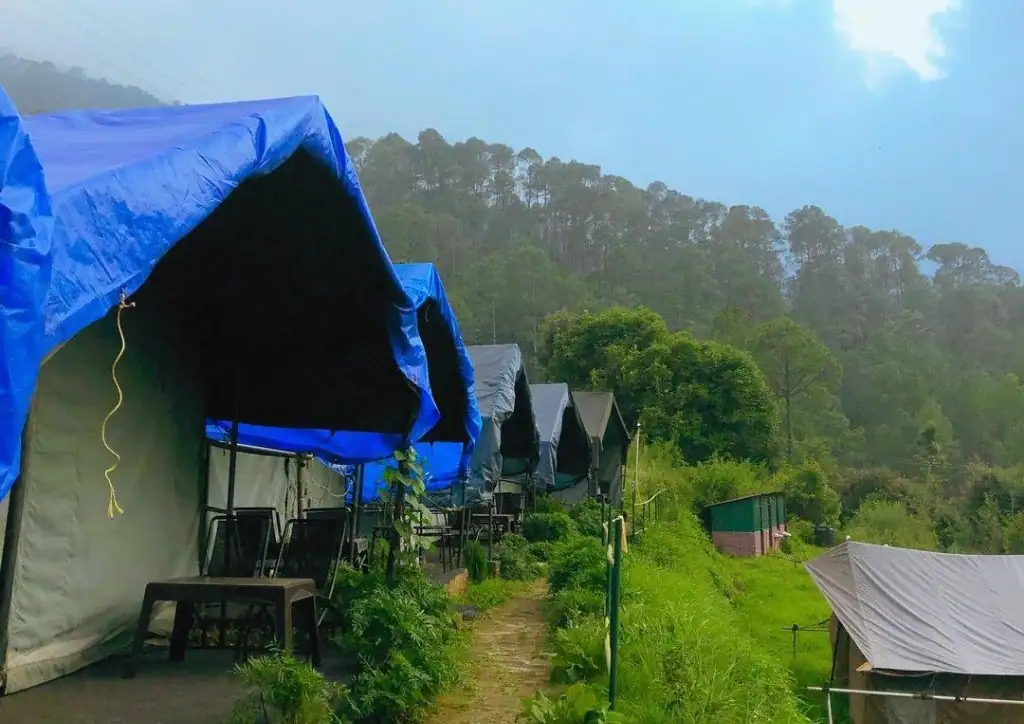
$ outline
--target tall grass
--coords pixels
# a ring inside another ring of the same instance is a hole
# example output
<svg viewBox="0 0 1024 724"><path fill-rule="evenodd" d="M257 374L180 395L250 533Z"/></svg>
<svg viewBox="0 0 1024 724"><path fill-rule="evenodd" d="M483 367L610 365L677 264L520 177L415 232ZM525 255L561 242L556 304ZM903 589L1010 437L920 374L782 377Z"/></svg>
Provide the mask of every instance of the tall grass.
<svg viewBox="0 0 1024 724"><path fill-rule="evenodd" d="M797 653L793 656L791 627L815 624L827 618L829 609L798 562L777 556L741 560L722 556L712 546L695 513L704 503L773 487L774 482L765 470L741 463L718 461L687 468L669 448L644 448L638 473L632 458L626 477L641 501L661 490L659 522L649 525L625 556L619 666L619 709L630 721L654 724L795 724L823 720L820 702L804 695L807 685L820 685L828 676L831 660L827 633L810 632L799 635ZM598 608L602 583L595 572L604 566L596 548L578 541L558 543L548 571L553 596L549 608L554 627L555 674L566 681L587 679L598 685L606 683L602 646L603 612Z"/></svg>

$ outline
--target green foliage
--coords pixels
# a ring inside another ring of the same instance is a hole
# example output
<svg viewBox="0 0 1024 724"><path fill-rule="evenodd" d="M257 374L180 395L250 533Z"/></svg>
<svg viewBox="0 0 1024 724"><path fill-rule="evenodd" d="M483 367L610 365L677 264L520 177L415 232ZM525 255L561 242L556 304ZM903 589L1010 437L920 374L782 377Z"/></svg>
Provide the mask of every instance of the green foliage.
<svg viewBox="0 0 1024 724"><path fill-rule="evenodd" d="M813 544L814 529L815 525L810 522L796 517L789 517L786 523L786 530L790 533L791 538L806 544Z"/></svg>
<svg viewBox="0 0 1024 724"><path fill-rule="evenodd" d="M523 535L528 542L555 542L567 538L575 533L576 529L573 521L567 513L563 512L528 513L524 518L523 525Z"/></svg>
<svg viewBox="0 0 1024 724"><path fill-rule="evenodd" d="M469 578L472 583L479 583L485 580L488 574L488 564L486 551L480 543L475 540L470 540L463 546L462 555L462 561L468 572Z"/></svg>
<svg viewBox="0 0 1024 724"><path fill-rule="evenodd" d="M840 496L829 484L826 473L818 463L809 462L799 467L788 470L778 478L779 486L785 494L787 513L811 522L815 525L836 525L839 521L841 510Z"/></svg>
<svg viewBox="0 0 1024 724"><path fill-rule="evenodd" d="M334 594L350 598L338 598L339 606L347 609L346 622L335 642L343 656L357 663L347 696L341 703L339 713L343 719L363 723L382 721L415 721L440 692L457 681L460 671L459 655L461 643L446 590L430 582L418 568L401 568L393 586L386 585L381 571L370 572L365 584L352 584L348 575L343 578L350 583Z"/></svg>
<svg viewBox="0 0 1024 724"><path fill-rule="evenodd" d="M574 524L576 529L580 534L599 538L603 537L603 526L607 512L597 501L589 498L569 508L568 513Z"/></svg>
<svg viewBox="0 0 1024 724"><path fill-rule="evenodd" d="M648 437L676 445L688 461L703 461L717 455L762 460L769 456L777 423L775 402L760 371L749 355L733 347L713 341L701 341L684 332L669 332L663 320L649 310L615 308L601 312L554 316L546 329L544 350L541 361L551 379L565 379L572 387L614 389L623 414L630 420L641 418Z"/></svg>
<svg viewBox="0 0 1024 724"><path fill-rule="evenodd" d="M555 544L549 541L537 541L528 543L528 550L530 554L536 561L543 562L547 562L550 558L553 552Z"/></svg>
<svg viewBox="0 0 1024 724"><path fill-rule="evenodd" d="M576 537L562 541L556 545L549 563L548 572L549 590L554 594L572 587L604 592L606 585L606 576L607 554L606 549L599 539L584 537Z"/></svg>
<svg viewBox="0 0 1024 724"><path fill-rule="evenodd" d="M533 512L536 513L562 513L566 512L565 506L557 499L549 495L543 494L538 494Z"/></svg>
<svg viewBox="0 0 1024 724"><path fill-rule="evenodd" d="M603 616L606 599L604 589L586 588L576 585L557 590L550 595L546 603L546 612L551 625L555 627L564 627L581 622L592 616ZM591 579L590 583L597 582Z"/></svg>
<svg viewBox="0 0 1024 724"><path fill-rule="evenodd" d="M471 584L462 598L462 602L472 606L481 611L485 611L505 603L518 593L522 592L524 588L522 582L490 578L479 583Z"/></svg>
<svg viewBox="0 0 1024 724"><path fill-rule="evenodd" d="M510 580L523 581L532 581L540 576L540 569L537 562L530 553L528 543L524 537L514 534L510 534L503 537L499 546L499 571L502 578Z"/></svg>
<svg viewBox="0 0 1024 724"><path fill-rule="evenodd" d="M346 693L343 686L329 681L308 663L295 660L289 653L273 652L268 655L250 659L236 668L236 674L242 681L245 691L243 695L234 705L231 718L232 724L341 724L344 720L335 714L335 709L341 705Z"/></svg>
<svg viewBox="0 0 1024 724"><path fill-rule="evenodd" d="M417 526L428 525L432 519L431 511L424 500L426 493L426 485L422 469L415 449L411 446L404 451L394 452L395 465L384 468L384 480L387 486L378 492L382 500L387 500L401 488L403 495L403 503L400 515L394 519L393 524L399 545L400 555L407 564L413 559L423 542L415 533Z"/></svg>
<svg viewBox="0 0 1024 724"><path fill-rule="evenodd" d="M603 596L596 611L584 617L567 622L558 623L554 631L552 646L553 656L551 673L553 681L560 684L569 684L594 680L603 677L606 671L606 655L605 644L606 632L603 621Z"/></svg>
<svg viewBox="0 0 1024 724"><path fill-rule="evenodd" d="M542 693L538 693L535 698L521 700L521 713L518 720L524 724L610 724L627 720L616 712L610 712L593 690L581 684L574 684L560 697L554 700L550 699Z"/></svg>
<svg viewBox="0 0 1024 724"><path fill-rule="evenodd" d="M930 521L915 514L903 502L879 500L870 500L861 505L847 526L844 532L855 540L901 547L925 550L938 550L938 543L934 529Z"/></svg>
<svg viewBox="0 0 1024 724"><path fill-rule="evenodd" d="M688 471L689 495L695 512L700 512L705 506L746 495L761 492L771 492L764 489L764 472L749 463L714 458L710 461L698 464Z"/></svg>

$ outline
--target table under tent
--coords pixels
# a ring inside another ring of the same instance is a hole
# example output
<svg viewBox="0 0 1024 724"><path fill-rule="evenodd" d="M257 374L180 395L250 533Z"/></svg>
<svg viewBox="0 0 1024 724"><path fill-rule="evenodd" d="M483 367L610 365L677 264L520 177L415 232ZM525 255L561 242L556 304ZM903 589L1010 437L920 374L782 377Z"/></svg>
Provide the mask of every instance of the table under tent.
<svg viewBox="0 0 1024 724"><path fill-rule="evenodd" d="M630 436L612 392L573 391L573 396L577 409L592 443L592 477L596 481L598 494L614 508L621 508L623 501L623 478L630 445Z"/></svg>
<svg viewBox="0 0 1024 724"><path fill-rule="evenodd" d="M565 504L578 503L596 495L596 484L592 486L591 466L592 454L592 441L585 428L573 395L566 383L530 384L531 393L540 436L540 458L535 479L536 490L544 490Z"/></svg>
<svg viewBox="0 0 1024 724"><path fill-rule="evenodd" d="M419 440L439 419L412 305L379 239L336 126L317 98L22 117L0 91L0 325L5 353L0 363L0 497L7 507L0 565L0 668L9 694L72 672L123 647L137 620L143 636L151 623L139 605L155 581L200 573L206 418L303 429L355 430L381 447L395 440ZM231 461L228 488L234 490L238 464ZM277 600L297 600L293 586Z"/></svg>
<svg viewBox="0 0 1024 724"><path fill-rule="evenodd" d="M251 490L246 503L251 514L271 514L272 519L281 519L281 513L274 513L288 496L284 491L293 490L290 500L295 498L297 516L329 515L331 509L343 509L348 516L346 552L351 563L358 564L380 536L393 529L379 505L378 485L362 486L363 470L358 464L391 458L395 450L404 447L402 441L382 438L383 446L367 444L364 434L348 431L279 429L245 424L239 426L239 441L247 452L238 456L254 477L258 490ZM455 316L449 304L440 278L432 264L397 264L395 270L417 313L417 330L425 350L430 384L440 417L416 448L423 449L438 448L452 455L452 469L465 468L481 425L475 394L472 366ZM231 423L210 421L206 431L215 448L229 442ZM222 512L214 498L213 478L218 454L211 449L210 523ZM452 508L451 500L448 507L438 511L438 536L442 535L445 516ZM315 471L326 479L321 485L308 476ZM276 483L258 484L272 473ZM431 492L438 493L436 485L431 484Z"/></svg>

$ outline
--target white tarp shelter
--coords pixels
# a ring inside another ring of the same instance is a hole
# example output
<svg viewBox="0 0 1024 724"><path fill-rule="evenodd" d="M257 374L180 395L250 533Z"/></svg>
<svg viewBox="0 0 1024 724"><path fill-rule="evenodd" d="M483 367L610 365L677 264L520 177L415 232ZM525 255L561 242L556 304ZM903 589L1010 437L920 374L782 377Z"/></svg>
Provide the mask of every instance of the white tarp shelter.
<svg viewBox="0 0 1024 724"><path fill-rule="evenodd" d="M834 678L857 690L896 691L1021 700L1024 696L1024 556L948 554L897 548L848 541L806 564L807 570L833 609ZM1024 707L992 703L941 702L937 700L851 695L851 718L854 724L1003 724L1024 721Z"/></svg>

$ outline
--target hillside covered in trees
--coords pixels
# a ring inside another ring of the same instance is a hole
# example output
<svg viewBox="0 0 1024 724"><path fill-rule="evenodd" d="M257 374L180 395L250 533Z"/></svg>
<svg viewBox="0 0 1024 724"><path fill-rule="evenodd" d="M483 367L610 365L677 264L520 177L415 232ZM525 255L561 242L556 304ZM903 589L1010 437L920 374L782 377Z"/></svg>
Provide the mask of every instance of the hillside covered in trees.
<svg viewBox="0 0 1024 724"><path fill-rule="evenodd" d="M607 384L551 348L557 332L584 320L590 333L624 335L614 358L619 367L645 379L616 379L633 418L644 415L692 457L729 450L690 435L685 410L700 402L692 391L666 396L661 384L680 386L699 367L736 358L725 350L738 346L754 359L775 402L775 420L770 449L747 445L771 465L813 465L841 497L843 521L888 542L957 550L1024 551L1024 516L1016 508L1024 493L1024 291L1016 271L992 262L979 240L955 240L926 247L902 232L841 225L823 209L805 205L776 220L756 206L730 206L682 193L656 181L643 189L590 163L563 160L475 138L452 144L430 128L412 142L393 134L374 140L356 137L348 145L388 250L396 261L433 261L439 266L468 343L518 342L531 361L534 380L555 369L574 384ZM0 59L0 82L25 113L71 108L158 105L161 100L139 89L86 78L82 72L7 56ZM814 522L831 522L840 514L825 505ZM745 429L765 428L764 411L759 409ZM649 309L630 320L614 307ZM911 541L892 532L915 531ZM655 400L673 400L674 412Z"/></svg>
<svg viewBox="0 0 1024 724"><path fill-rule="evenodd" d="M473 138L453 144L428 128L413 143L393 134L376 140L354 139L348 144L387 247L396 260L428 260L438 264L470 343L518 341L543 375L546 318L557 312L595 312L611 306L645 306L662 317L668 328L743 348L755 358L779 404L780 420L776 459L819 462L843 495L845 515L852 515L864 499L873 498L868 510L883 528L906 528L906 515L934 521L935 546L996 552L1015 547L1016 490L1024 491L1024 298L1017 271L993 262L983 247L953 240L926 248L901 231L842 226L822 208L804 205L776 221L758 206L728 205L688 195L657 181L642 189L624 178L603 174L599 165L543 157L532 148L518 149Z"/></svg>

